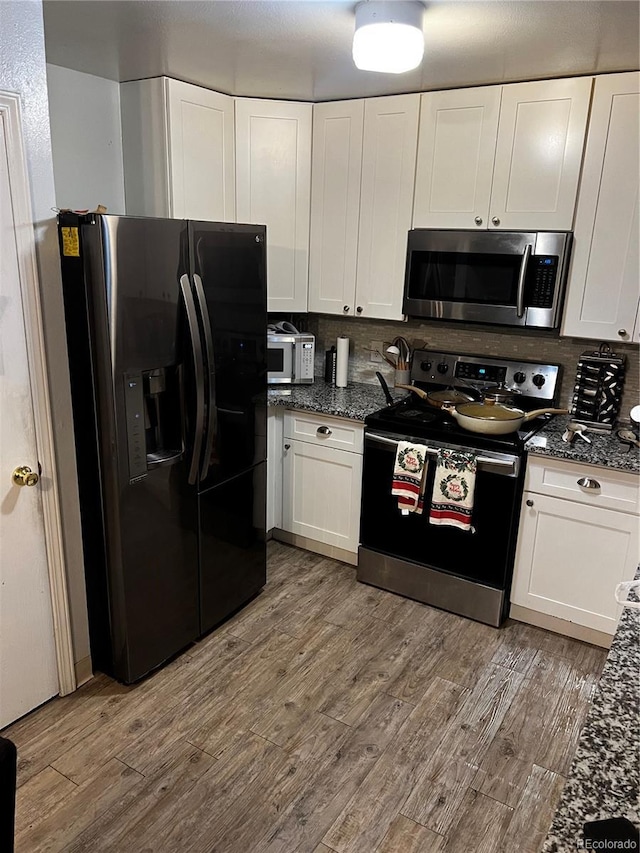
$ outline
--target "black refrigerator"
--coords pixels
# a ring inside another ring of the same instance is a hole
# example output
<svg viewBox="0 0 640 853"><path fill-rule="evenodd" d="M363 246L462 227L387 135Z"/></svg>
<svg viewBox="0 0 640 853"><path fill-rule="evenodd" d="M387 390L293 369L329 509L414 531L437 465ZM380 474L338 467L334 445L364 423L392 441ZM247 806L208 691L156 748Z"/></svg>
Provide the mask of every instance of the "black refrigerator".
<svg viewBox="0 0 640 853"><path fill-rule="evenodd" d="M73 407L91 649L94 668L128 684L140 679L220 623L260 591L266 580L266 230L263 226L92 214L82 216L60 213L58 226Z"/></svg>

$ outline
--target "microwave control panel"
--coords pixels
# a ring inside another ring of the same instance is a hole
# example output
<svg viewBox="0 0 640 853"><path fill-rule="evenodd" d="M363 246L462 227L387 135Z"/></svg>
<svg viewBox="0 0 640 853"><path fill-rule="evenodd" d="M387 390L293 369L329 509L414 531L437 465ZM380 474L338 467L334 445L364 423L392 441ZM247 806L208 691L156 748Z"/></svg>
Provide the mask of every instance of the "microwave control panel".
<svg viewBox="0 0 640 853"><path fill-rule="evenodd" d="M305 342L303 341L300 345L300 380L312 380L314 375L314 351L315 349L314 342L310 341Z"/></svg>
<svg viewBox="0 0 640 853"><path fill-rule="evenodd" d="M532 256L529 262L527 294L525 300L528 307L539 308L552 308L558 268L558 256Z"/></svg>

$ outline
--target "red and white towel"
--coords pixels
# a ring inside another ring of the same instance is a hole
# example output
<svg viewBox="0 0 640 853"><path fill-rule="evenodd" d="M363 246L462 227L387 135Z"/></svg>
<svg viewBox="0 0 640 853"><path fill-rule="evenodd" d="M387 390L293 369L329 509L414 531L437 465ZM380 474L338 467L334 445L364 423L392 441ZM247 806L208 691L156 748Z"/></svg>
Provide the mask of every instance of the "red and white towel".
<svg viewBox="0 0 640 853"><path fill-rule="evenodd" d="M472 453L443 448L438 451L437 462L429 519L430 524L453 526L465 531L475 532L471 522L472 516L477 462L476 456Z"/></svg>
<svg viewBox="0 0 640 853"><path fill-rule="evenodd" d="M413 512L421 515L423 508L424 481L427 468L427 448L423 445L406 442L398 442L398 445L394 467L391 494L398 497L398 508L404 513Z"/></svg>

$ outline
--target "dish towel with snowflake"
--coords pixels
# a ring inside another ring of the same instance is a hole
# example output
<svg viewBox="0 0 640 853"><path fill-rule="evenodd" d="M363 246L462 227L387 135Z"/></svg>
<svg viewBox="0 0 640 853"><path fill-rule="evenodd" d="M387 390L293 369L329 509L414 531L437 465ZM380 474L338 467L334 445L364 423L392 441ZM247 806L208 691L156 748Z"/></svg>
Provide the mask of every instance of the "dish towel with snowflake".
<svg viewBox="0 0 640 853"><path fill-rule="evenodd" d="M477 464L476 456L472 453L443 448L438 451L433 491L429 519L430 524L453 526L466 531L475 532L471 524Z"/></svg>
<svg viewBox="0 0 640 853"><path fill-rule="evenodd" d="M393 475L391 494L398 497L398 507L405 515L410 512L421 514L423 510L424 483L427 466L427 448L423 445L406 442L398 442Z"/></svg>

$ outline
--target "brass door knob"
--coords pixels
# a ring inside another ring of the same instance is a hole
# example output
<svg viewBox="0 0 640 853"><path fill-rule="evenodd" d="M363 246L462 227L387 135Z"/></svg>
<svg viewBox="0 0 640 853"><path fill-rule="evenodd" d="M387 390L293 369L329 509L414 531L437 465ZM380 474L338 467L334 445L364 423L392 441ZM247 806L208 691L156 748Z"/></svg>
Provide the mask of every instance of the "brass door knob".
<svg viewBox="0 0 640 853"><path fill-rule="evenodd" d="M35 486L39 480L39 475L31 470L31 468L27 466L19 466L13 471L12 478L14 484L20 486Z"/></svg>

